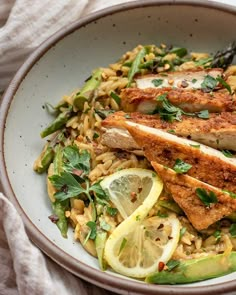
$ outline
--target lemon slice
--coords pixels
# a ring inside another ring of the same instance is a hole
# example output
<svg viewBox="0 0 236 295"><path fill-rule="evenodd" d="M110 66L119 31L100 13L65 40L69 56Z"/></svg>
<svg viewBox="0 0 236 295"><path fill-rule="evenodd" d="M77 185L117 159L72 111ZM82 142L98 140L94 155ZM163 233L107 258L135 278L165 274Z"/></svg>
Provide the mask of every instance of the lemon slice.
<svg viewBox="0 0 236 295"><path fill-rule="evenodd" d="M137 168L131 168L127 169L124 169L114 173L106 177L102 180L100 184L104 190L108 192L110 199L114 204L124 219L131 215L143 202L148 196L151 196L155 203L161 192L163 185L159 177L153 171L145 169Z"/></svg>
<svg viewBox="0 0 236 295"><path fill-rule="evenodd" d="M150 274L158 271L160 262L165 264L170 259L177 246L179 239L180 227L180 223L174 215L166 218L161 218L157 216L142 220L140 220L140 215L145 209L142 204L134 213L120 224L113 232L108 239L105 246L104 256L109 265L117 272L130 277L139 278L144 278Z"/></svg>

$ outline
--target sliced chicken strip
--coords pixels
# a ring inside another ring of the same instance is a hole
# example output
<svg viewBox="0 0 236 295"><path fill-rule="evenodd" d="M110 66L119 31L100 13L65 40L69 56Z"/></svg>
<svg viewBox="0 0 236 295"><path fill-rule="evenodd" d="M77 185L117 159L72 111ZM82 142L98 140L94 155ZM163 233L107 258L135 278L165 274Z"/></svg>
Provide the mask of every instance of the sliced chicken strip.
<svg viewBox="0 0 236 295"><path fill-rule="evenodd" d="M180 159L192 165L192 169L188 170L187 174L204 182L219 188L227 190L236 193L236 158L227 158L219 151L207 146L200 144L200 147L197 142L183 138L177 137L176 135L170 134L161 130L126 121L126 127L138 145L142 148L145 155L149 161L154 161L171 168L174 166L176 159Z"/></svg>
<svg viewBox="0 0 236 295"><path fill-rule="evenodd" d="M133 88L126 88L122 90L120 95L121 99L121 105L123 110L127 112L131 112L152 113L158 107L162 107L162 102L158 100L158 96L165 94L167 99L174 105L177 106L186 112L198 112L202 110L207 110L210 112L230 112L236 110L236 102L234 97L225 92L215 91L211 93L205 93L200 90L188 89L190 90L178 89L174 89L170 87L166 87L164 88L149 88L145 89Z"/></svg>
<svg viewBox="0 0 236 295"><path fill-rule="evenodd" d="M171 169L168 169L161 165L156 162L151 163L155 170L162 179L164 183L166 188L171 194L174 199L183 210L194 227L198 230L202 230L208 228L212 224L235 211L236 211L236 199L234 199L228 194L217 188L200 181L190 176L186 175L180 175ZM208 206L205 205L196 194L196 188L204 189L207 193L212 192L214 193L218 201L217 203L212 203Z"/></svg>
<svg viewBox="0 0 236 295"><path fill-rule="evenodd" d="M152 75L147 75L141 76L136 79L137 88L142 89L148 88L152 88L172 87L188 89L201 89L201 85L203 82L205 77L208 75L214 78L221 77L224 69L218 68L214 68L212 69L208 69L204 70L200 69L185 71L168 72L162 73L156 75L150 74Z"/></svg>
<svg viewBox="0 0 236 295"><path fill-rule="evenodd" d="M139 113L133 113L127 114L121 111L113 114L106 118L102 123L106 130L102 137L102 142L106 145L112 148L117 148L129 150L136 149L138 148L137 144L125 129L124 125L126 120L132 122L155 128L158 128L163 130L204 144L215 148L232 150L236 151L236 114L234 113L225 112L218 114L212 113L207 121L196 117L182 116L182 121L169 122L161 120L159 115L147 115Z"/></svg>

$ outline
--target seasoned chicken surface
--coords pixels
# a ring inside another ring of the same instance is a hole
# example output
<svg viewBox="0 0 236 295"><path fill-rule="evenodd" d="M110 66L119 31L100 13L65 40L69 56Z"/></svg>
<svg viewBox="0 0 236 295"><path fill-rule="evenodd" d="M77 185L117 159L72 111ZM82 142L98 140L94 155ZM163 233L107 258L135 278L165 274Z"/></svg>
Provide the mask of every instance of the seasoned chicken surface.
<svg viewBox="0 0 236 295"><path fill-rule="evenodd" d="M166 72L165 75L161 74L155 74L146 75L139 77L135 80L138 88L143 89L147 88L166 87L172 87L188 89L201 89L201 85L203 82L206 75L216 78L219 76L222 76L223 70L220 68L215 68L211 69L202 70L204 69L199 69L184 71Z"/></svg>
<svg viewBox="0 0 236 295"><path fill-rule="evenodd" d="M145 155L150 162L154 161L171 168L174 167L176 159L180 159L185 162L192 165L192 169L188 170L187 174L199 180L219 188L227 190L232 192L236 192L236 158L226 158L221 152L194 141L179 137L161 130L126 121L126 128L139 146L143 149Z"/></svg>
<svg viewBox="0 0 236 295"><path fill-rule="evenodd" d="M236 200L230 197L230 195L217 188L200 181L190 176L177 174L176 172L161 165L156 162L151 163L155 170L162 179L164 183L166 188L171 194L174 199L183 210L194 227L198 230L202 230L208 228L210 225L235 211L236 211ZM208 206L205 205L196 194L196 188L204 189L207 193L212 192L214 193L218 201L217 203L212 203Z"/></svg>
<svg viewBox="0 0 236 295"><path fill-rule="evenodd" d="M179 89L174 89L171 87L165 87L163 88L149 88L145 89L133 88L126 88L121 91L121 105L123 110L127 112L133 112L137 111L143 113L149 113L153 112L156 108L162 106L162 102L158 100L158 96L166 94L166 97L170 102L172 104L179 107L186 112L198 112L202 110L207 110L210 112L231 112L236 110L236 102L231 95L225 92L215 91L211 93L205 93L201 90L187 89L189 90Z"/></svg>
<svg viewBox="0 0 236 295"><path fill-rule="evenodd" d="M167 122L161 119L159 115L147 115L139 113L133 113L127 114L121 111L108 116L102 123L106 130L102 137L102 140L104 144L112 148L117 148L130 150L139 148L137 144L132 137L124 128L125 120L132 122L155 128L181 136L215 148L221 149L236 150L236 114L234 113L225 112L218 114L214 113L210 114L209 119L205 120L197 117L193 117L182 115L182 121Z"/></svg>

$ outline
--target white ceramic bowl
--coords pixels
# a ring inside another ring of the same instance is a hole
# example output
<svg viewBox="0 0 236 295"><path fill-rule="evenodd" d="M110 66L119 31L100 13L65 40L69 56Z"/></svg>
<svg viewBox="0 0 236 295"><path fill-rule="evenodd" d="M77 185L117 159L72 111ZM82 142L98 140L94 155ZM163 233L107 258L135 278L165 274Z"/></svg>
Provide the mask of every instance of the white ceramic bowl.
<svg viewBox="0 0 236 295"><path fill-rule="evenodd" d="M233 273L223 277L189 285L175 286L164 286L150 285L115 274L111 271L103 272L99 270L97 260L85 252L79 243L73 242L71 231L67 240L62 238L58 230L48 218L51 213L45 186L45 176L39 176L33 172L32 166L43 145L39 133L51 119L42 107L45 102L56 103L63 95L80 86L93 69L99 66L105 66L113 62L125 52L139 44L158 44L162 42L186 47L191 50L214 52L219 49L223 48L235 39L236 17L236 9L225 5L202 1L152 1L148 0L122 5L98 12L63 29L41 45L29 58L19 70L4 95L0 112L0 169L2 185L5 193L16 206L23 219L30 237L44 252L61 265L76 275L99 286L124 294L186 294L225 294L236 289L236 281Z"/></svg>

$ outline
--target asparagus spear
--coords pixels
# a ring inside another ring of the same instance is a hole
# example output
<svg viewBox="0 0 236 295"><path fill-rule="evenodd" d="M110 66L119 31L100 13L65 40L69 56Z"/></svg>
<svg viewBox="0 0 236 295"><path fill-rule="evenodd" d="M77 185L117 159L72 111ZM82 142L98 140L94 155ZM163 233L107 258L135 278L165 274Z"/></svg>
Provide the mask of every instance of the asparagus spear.
<svg viewBox="0 0 236 295"><path fill-rule="evenodd" d="M69 208L69 199L63 201L62 202L60 201L51 202L53 213L58 217L58 221L56 223L57 226L60 231L62 236L65 238L67 238L68 225L68 221L65 215L65 213ZM55 149L57 151L56 152L53 163L54 165L54 174L56 174L60 175L61 171L62 173L62 169L63 161L62 163L63 157L63 151L61 146L59 145L57 145Z"/></svg>
<svg viewBox="0 0 236 295"><path fill-rule="evenodd" d="M138 53L132 64L131 68L129 69L128 76L128 82L127 87L131 87L130 86L133 80L134 75L140 70L140 66L141 62L144 57L146 53L146 49L144 48L142 48Z"/></svg>
<svg viewBox="0 0 236 295"><path fill-rule="evenodd" d="M72 106L69 106L68 109L58 115L55 120L44 129L40 134L42 138L43 138L49 135L62 128L66 123L71 116L72 114Z"/></svg>
<svg viewBox="0 0 236 295"><path fill-rule="evenodd" d="M52 202L52 206L53 212L58 218L58 220L56 223L56 224L60 231L62 236L67 239L68 223L67 219L65 215L65 211L69 209L69 200L66 200L62 202L54 201L56 202Z"/></svg>
<svg viewBox="0 0 236 295"><path fill-rule="evenodd" d="M228 255L220 254L214 256L210 256L197 259L183 261L179 263L176 267L169 271L167 270L163 270L159 272L154 273L150 275L146 278L146 282L150 283L163 284L177 284L190 283L209 279L222 276L230 273L236 270L236 252L232 252Z"/></svg>
<svg viewBox="0 0 236 295"><path fill-rule="evenodd" d="M54 156L54 152L52 147L47 144L46 144L43 149L41 153L34 163L33 169L37 172L41 174L41 173L45 172L48 168L50 164L53 160Z"/></svg>
<svg viewBox="0 0 236 295"><path fill-rule="evenodd" d="M107 238L107 232L106 232L102 230L98 230L97 233L95 241L95 245L97 253L99 264L101 270L105 271L107 266L105 261L104 260L104 251L105 245Z"/></svg>
<svg viewBox="0 0 236 295"><path fill-rule="evenodd" d="M211 67L220 67L224 69L225 69L231 64L236 53L236 42L232 42L227 48L221 51L218 51L215 55L211 64Z"/></svg>
<svg viewBox="0 0 236 295"><path fill-rule="evenodd" d="M101 69L97 69L93 74L92 76L85 84L75 97L73 103L80 111L84 109L83 108L85 101L88 101L91 96L100 84L102 79L102 71Z"/></svg>

